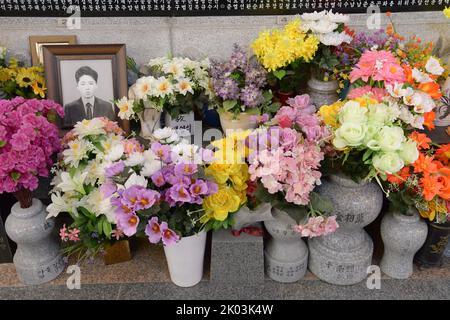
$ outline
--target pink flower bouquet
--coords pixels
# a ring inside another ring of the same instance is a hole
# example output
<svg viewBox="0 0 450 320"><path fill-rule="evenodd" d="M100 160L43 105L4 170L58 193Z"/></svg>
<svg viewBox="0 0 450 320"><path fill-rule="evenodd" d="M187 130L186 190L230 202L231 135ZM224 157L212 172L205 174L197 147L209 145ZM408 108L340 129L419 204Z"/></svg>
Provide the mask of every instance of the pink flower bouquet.
<svg viewBox="0 0 450 320"><path fill-rule="evenodd" d="M60 150L60 140L58 134L58 127L53 123L49 121L55 121L55 114L63 118L64 114L62 107L58 104L49 100L39 100L35 99L29 100L20 97L9 100L0 100L0 164L0 193L6 192L10 193L14 193L24 189L30 191L37 189L39 177L48 177L50 169L53 163L52 156Z"/></svg>
<svg viewBox="0 0 450 320"><path fill-rule="evenodd" d="M330 133L315 114L315 108L312 104L308 95L302 95L288 100L289 105L281 108L267 127L262 127L250 135L248 143L251 151L249 157L251 181L258 181L258 189L255 195L263 202L271 201L273 206L287 213L301 225L296 229L303 236L317 236L332 232L338 227L334 218L322 217L319 222L318 216L331 211L329 203L312 191L320 182L321 175L320 168L321 162L324 158L324 152L320 149L330 137Z"/></svg>

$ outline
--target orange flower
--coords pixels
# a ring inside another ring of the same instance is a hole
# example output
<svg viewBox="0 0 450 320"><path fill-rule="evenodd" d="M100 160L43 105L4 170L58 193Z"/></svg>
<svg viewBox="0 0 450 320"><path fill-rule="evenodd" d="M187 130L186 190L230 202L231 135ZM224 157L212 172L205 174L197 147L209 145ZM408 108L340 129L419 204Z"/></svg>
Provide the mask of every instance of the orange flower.
<svg viewBox="0 0 450 320"><path fill-rule="evenodd" d="M438 159L444 163L444 164L448 164L449 163L450 155L450 143L448 144L442 145L437 151L435 155L437 159Z"/></svg>
<svg viewBox="0 0 450 320"><path fill-rule="evenodd" d="M433 157L429 156L426 156L420 152L419 157L413 164L414 168L414 173L421 173L428 174L437 172L438 168L435 162L434 161Z"/></svg>
<svg viewBox="0 0 450 320"><path fill-rule="evenodd" d="M428 112L424 113L424 126L425 126L430 130L434 129L435 128L434 121L436 116L435 112L431 111L432 112Z"/></svg>
<svg viewBox="0 0 450 320"><path fill-rule="evenodd" d="M407 83L412 84L414 83L414 80L412 74L412 69L408 64L407 66L406 64L401 67L403 68L406 80Z"/></svg>
<svg viewBox="0 0 450 320"><path fill-rule="evenodd" d="M419 149L429 149L430 147L429 143L431 143L431 139L427 137L427 135L423 133L420 133L416 131L413 131L409 136L409 138L416 142Z"/></svg>
<svg viewBox="0 0 450 320"><path fill-rule="evenodd" d="M393 14L389 11L388 11L385 13L387 17L389 17Z"/></svg>
<svg viewBox="0 0 450 320"><path fill-rule="evenodd" d="M423 195L425 200L427 201L431 201L439 192L441 188L441 186L439 182L438 181L437 177L426 174L423 178L420 179L420 184L423 190Z"/></svg>
<svg viewBox="0 0 450 320"><path fill-rule="evenodd" d="M389 182L393 184L402 185L410 176L410 168L409 166L404 166L396 175L390 174L387 176L388 183Z"/></svg>
<svg viewBox="0 0 450 320"><path fill-rule="evenodd" d="M450 200L450 168L446 167L444 167L439 170L439 172L441 175L437 177L437 180L439 187L438 195L442 198L446 200Z"/></svg>
<svg viewBox="0 0 450 320"><path fill-rule="evenodd" d="M423 91L427 93L434 99L439 99L442 97L442 93L440 91L440 87L438 83L432 82L426 82L428 83L423 83L419 84L418 88Z"/></svg>

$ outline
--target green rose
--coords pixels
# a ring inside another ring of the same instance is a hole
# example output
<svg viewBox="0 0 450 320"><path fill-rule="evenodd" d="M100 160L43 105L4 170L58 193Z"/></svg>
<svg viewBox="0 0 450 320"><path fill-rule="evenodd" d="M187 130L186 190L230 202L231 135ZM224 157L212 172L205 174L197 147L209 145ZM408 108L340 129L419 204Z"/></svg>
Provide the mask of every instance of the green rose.
<svg viewBox="0 0 450 320"><path fill-rule="evenodd" d="M367 108L361 107L359 103L355 101L349 101L342 107L339 113L339 121L341 124L348 123L363 123L367 122L367 118L366 114L367 112Z"/></svg>
<svg viewBox="0 0 450 320"><path fill-rule="evenodd" d="M388 108L385 104L378 104L370 105L368 108L369 111L367 115L368 119L369 122L373 123L377 123L382 125L389 121L390 115Z"/></svg>
<svg viewBox="0 0 450 320"><path fill-rule="evenodd" d="M404 166L404 162L398 154L397 152L388 152L384 153L381 153L377 154L373 157L372 162L374 167L381 172L390 174L394 174L401 170Z"/></svg>
<svg viewBox="0 0 450 320"><path fill-rule="evenodd" d="M403 130L401 127L392 127L384 126L377 135L376 139L381 150L387 152L395 151L400 150L401 147L406 138L405 138Z"/></svg>
<svg viewBox="0 0 450 320"><path fill-rule="evenodd" d="M369 148L375 151L377 151L381 149L381 148L378 141L378 134L380 131L382 126L376 123L370 122L367 126L367 130L366 135L364 140L364 144Z"/></svg>
<svg viewBox="0 0 450 320"><path fill-rule="evenodd" d="M414 162L418 159L419 155L419 151L418 151L416 142L412 140L408 139L409 140L404 143L403 143L399 152L399 155L406 164L409 164Z"/></svg>
<svg viewBox="0 0 450 320"><path fill-rule="evenodd" d="M342 149L347 146L351 146L353 147L357 146L362 145L366 134L367 128L366 124L358 123L354 123L348 122L343 124L340 128L336 130L335 135L333 142L334 146L338 149Z"/></svg>

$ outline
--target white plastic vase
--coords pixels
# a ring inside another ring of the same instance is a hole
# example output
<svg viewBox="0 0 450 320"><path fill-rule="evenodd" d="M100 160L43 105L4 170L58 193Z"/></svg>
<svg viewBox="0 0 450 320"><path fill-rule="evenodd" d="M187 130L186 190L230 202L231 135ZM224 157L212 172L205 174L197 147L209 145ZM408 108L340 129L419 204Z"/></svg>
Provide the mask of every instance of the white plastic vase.
<svg viewBox="0 0 450 320"><path fill-rule="evenodd" d="M164 249L171 279L174 284L181 287L191 287L199 283L203 276L203 268L206 239L206 232L203 231L195 235L183 238L178 243L168 246L164 246Z"/></svg>

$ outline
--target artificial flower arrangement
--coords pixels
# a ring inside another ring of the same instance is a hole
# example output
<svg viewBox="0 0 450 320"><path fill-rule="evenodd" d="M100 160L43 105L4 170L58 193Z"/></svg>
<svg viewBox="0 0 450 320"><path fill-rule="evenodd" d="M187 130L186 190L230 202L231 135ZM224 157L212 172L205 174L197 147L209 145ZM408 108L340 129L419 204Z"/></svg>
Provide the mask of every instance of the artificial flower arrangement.
<svg viewBox="0 0 450 320"><path fill-rule="evenodd" d="M443 11L443 13L446 17L450 19L450 7L446 7Z"/></svg>
<svg viewBox="0 0 450 320"><path fill-rule="evenodd" d="M315 78L322 81L334 80L334 71L339 63L338 55L336 53L336 49L343 44L347 44L352 41L352 37L345 29L345 25L349 20L349 16L324 10L326 11L301 14L302 23L301 27L305 32L309 32L315 35L320 41L317 51L311 63L313 67L312 71Z"/></svg>
<svg viewBox="0 0 450 320"><path fill-rule="evenodd" d="M210 71L212 82L212 88L218 100L216 104L219 106L219 112L229 112L233 113L235 117L239 114L245 112L253 115L272 114L276 112L279 107L279 103L272 103L273 93L269 90L265 89L267 82L267 72L255 58L254 56L250 57L236 44L229 60L225 62L212 62Z"/></svg>
<svg viewBox="0 0 450 320"><path fill-rule="evenodd" d="M433 143L424 133L412 132L409 137L416 142L419 151L419 156L416 161L406 166L396 174L389 174L385 183L389 192L388 197L394 209L405 214L411 213L410 208L416 208L422 217L432 222L440 223L444 223L450 220L450 169L449 165L450 157L450 144L440 146Z"/></svg>
<svg viewBox="0 0 450 320"><path fill-rule="evenodd" d="M356 34L351 44L340 46L337 51L342 60L338 78L342 80L348 79L351 84L347 98L352 99L364 96L369 96L376 99L380 102L384 100L398 104L401 112L399 118L408 126L419 129L424 129L424 126L430 129L434 128L434 120L435 116L434 109L442 94L440 90L439 81L445 78L447 72L438 59L432 56L433 43L422 43L421 39L414 36L407 40L396 32L393 25L389 24L385 31L380 31L371 36L363 34Z"/></svg>
<svg viewBox="0 0 450 320"><path fill-rule="evenodd" d="M0 46L0 91L3 97L9 99L19 96L29 99L41 99L45 98L45 91L46 91L44 75L43 74L44 70L41 66L25 67L20 64L18 60L14 58L10 58L8 63L6 59L6 48Z"/></svg>
<svg viewBox="0 0 450 320"><path fill-rule="evenodd" d="M166 246L176 243L183 237L188 237L213 226L213 221L203 217L211 213L203 208L204 202L209 201L211 205L205 208L214 210L215 200L207 200L218 191L218 185L213 181L206 178L205 171L206 166L213 161L213 152L188 143L183 140L172 128L165 128L154 131L154 139L147 150L139 154L133 163L128 163L120 161L112 165L109 169L112 173L108 186L109 192L113 197L112 203L118 227L126 235L130 237L135 235L147 237L151 243L161 243Z"/></svg>
<svg viewBox="0 0 450 320"><path fill-rule="evenodd" d="M108 191L109 182L112 175L110 166L118 162L133 165L143 150L143 148L136 139L125 139L123 130L115 123L105 118L95 118L91 120L84 120L76 124L72 130L67 133L63 139L63 148L58 162L54 168L55 175L52 182L53 188L51 196L52 203L47 207L48 217L56 217L63 213L70 215L73 222L70 226L63 225L59 233L64 246L63 252L68 256L77 254L77 260L94 257L98 254L104 252L110 245L124 237L123 231L118 227L112 204L112 196ZM125 187L130 186L133 182L125 182Z"/></svg>
<svg viewBox="0 0 450 320"><path fill-rule="evenodd" d="M152 108L160 112L167 111L172 118L176 118L179 114L191 112L202 95L206 95L208 99L214 96L211 90L211 83L208 71L210 66L209 60L195 61L187 58L171 57L164 57L151 59L147 66L150 70L151 75L139 78L136 83L132 86L132 98L128 99L125 97L115 102L119 110L118 116L122 119L137 119L140 113L146 108Z"/></svg>
<svg viewBox="0 0 450 320"><path fill-rule="evenodd" d="M334 232L338 226L335 216L328 216L332 210L331 204L312 190L320 184L321 174L320 169L324 154L322 148L330 137L330 132L315 113L315 107L311 102L308 95L301 95L288 100L288 106L283 106L271 121L253 132L248 139L249 151L248 155L250 180L257 183L255 195L259 202L271 202L272 206L290 215L299 224L294 228L301 236L314 237Z"/></svg>
<svg viewBox="0 0 450 320"><path fill-rule="evenodd" d="M283 93L294 93L298 91L301 83L304 79L306 65L312 61L319 47L320 41L318 37L304 29L300 18L296 18L287 24L282 30L278 29L267 30L260 33L258 37L251 45L255 55L268 72L268 82L273 86L278 86L278 90Z"/></svg>
<svg viewBox="0 0 450 320"><path fill-rule="evenodd" d="M40 177L48 177L50 168L53 164L53 157L60 149L60 139L58 133L58 128L55 123L57 116L64 117L64 112L62 106L52 101L35 99L27 100L21 97L17 97L11 100L0 100L0 192L16 193L23 209L31 206L31 198L30 191L37 189Z"/></svg>
<svg viewBox="0 0 450 320"><path fill-rule="evenodd" d="M407 137L404 128L404 124L400 119L401 111L397 104L384 102L379 102L376 98L362 97L347 101L339 101L330 106L325 105L320 108L319 113L324 121L333 132L332 144L336 151L334 155L328 158L331 169L339 169L356 181L375 179L381 184L380 178L385 179L387 175L399 172L404 166L415 162L419 156L415 140Z"/></svg>

